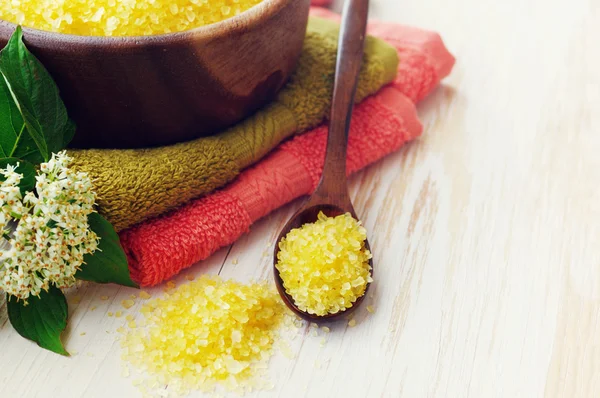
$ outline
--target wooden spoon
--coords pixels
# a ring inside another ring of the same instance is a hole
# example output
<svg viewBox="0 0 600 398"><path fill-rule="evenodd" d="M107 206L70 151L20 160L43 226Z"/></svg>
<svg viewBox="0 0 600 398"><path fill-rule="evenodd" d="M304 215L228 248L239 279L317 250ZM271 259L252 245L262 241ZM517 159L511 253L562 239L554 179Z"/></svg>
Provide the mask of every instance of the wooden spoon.
<svg viewBox="0 0 600 398"><path fill-rule="evenodd" d="M348 191L346 172L347 142L357 83L363 55L369 4L369 0L347 0L343 11L338 50L336 70L325 163L321 181L315 192L287 223L280 233L276 244L274 256L274 275L277 288L286 305L295 313L304 319L315 322L335 319L347 315L357 308L363 300L367 292L356 301L351 308L339 313L320 316L307 313L297 308L292 297L287 294L276 266L279 249L279 242L293 229L301 227L303 224L315 222L320 211L331 217L346 213L357 219ZM370 250L368 242L365 241L365 247Z"/></svg>

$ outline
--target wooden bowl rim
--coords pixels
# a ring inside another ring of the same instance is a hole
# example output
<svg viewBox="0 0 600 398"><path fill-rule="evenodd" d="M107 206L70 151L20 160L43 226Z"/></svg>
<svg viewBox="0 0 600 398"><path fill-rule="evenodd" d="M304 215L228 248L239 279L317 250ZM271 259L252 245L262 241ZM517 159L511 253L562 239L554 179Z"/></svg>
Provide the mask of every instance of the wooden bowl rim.
<svg viewBox="0 0 600 398"><path fill-rule="evenodd" d="M262 2L239 14L218 22L179 32L138 36L88 36L68 34L49 31L23 26L23 32L56 44L81 45L85 47L105 47L116 46L123 48L142 47L146 45L157 45L179 44L187 42L191 39L211 39L222 35L243 32L274 16L292 2L301 0L263 0ZM17 24L0 19L0 30L3 25L13 30L17 28Z"/></svg>

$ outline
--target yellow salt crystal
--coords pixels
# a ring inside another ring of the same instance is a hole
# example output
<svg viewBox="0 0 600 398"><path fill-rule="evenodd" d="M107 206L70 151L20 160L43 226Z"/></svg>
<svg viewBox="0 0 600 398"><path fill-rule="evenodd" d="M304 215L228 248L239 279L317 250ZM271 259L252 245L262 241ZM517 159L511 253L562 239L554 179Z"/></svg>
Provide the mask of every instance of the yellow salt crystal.
<svg viewBox="0 0 600 398"><path fill-rule="evenodd" d="M145 291L141 291L139 295L140 298L146 300L151 298L151 295Z"/></svg>
<svg viewBox="0 0 600 398"><path fill-rule="evenodd" d="M323 326L322 329L325 333L330 333L330 328L325 326Z"/></svg>
<svg viewBox="0 0 600 398"><path fill-rule="evenodd" d="M126 318L127 321L133 321L134 319L135 318L131 315L127 315Z"/></svg>
<svg viewBox="0 0 600 398"><path fill-rule="evenodd" d="M71 301L72 301L73 304L79 304L81 300L81 297L79 296L74 296Z"/></svg>
<svg viewBox="0 0 600 398"><path fill-rule="evenodd" d="M135 321L131 321L128 323L128 327L132 329L135 329L137 326Z"/></svg>
<svg viewBox="0 0 600 398"><path fill-rule="evenodd" d="M284 285L286 292L293 298L296 305L300 310L320 316L342 312L352 307L358 298L362 297L371 278L370 253L365 247L366 231L349 213L334 217L327 217L321 211L316 222L303 225L299 228L291 230L280 242L276 266Z"/></svg>
<svg viewBox="0 0 600 398"><path fill-rule="evenodd" d="M130 299L135 300L137 298L135 294L131 294L130 297Z"/></svg>
<svg viewBox="0 0 600 398"><path fill-rule="evenodd" d="M374 313L375 311L374 307L371 305L370 305L366 307L367 311L370 313Z"/></svg>
<svg viewBox="0 0 600 398"><path fill-rule="evenodd" d="M110 317L114 316L113 315L113 312L109 312L106 314Z"/></svg>
<svg viewBox="0 0 600 398"><path fill-rule="evenodd" d="M168 281L166 284L166 288L169 289L174 289L176 287L176 283L173 281Z"/></svg>
<svg viewBox="0 0 600 398"><path fill-rule="evenodd" d="M218 22L239 14L260 3L263 0L150 0L144 1L126 0L110 0L62 1L44 0L8 1L0 1L0 19L30 27L63 33L90 36L139 36L183 31Z"/></svg>
<svg viewBox="0 0 600 398"><path fill-rule="evenodd" d="M100 296L101 300L105 301L109 299L109 297L107 296L101 296L101 298Z"/></svg>
<svg viewBox="0 0 600 398"><path fill-rule="evenodd" d="M320 342L320 346L323 347L326 343L327 340L324 338L322 338Z"/></svg>
<svg viewBox="0 0 600 398"><path fill-rule="evenodd" d="M232 264L234 265L238 264L238 260L239 259L235 258L232 260Z"/></svg>
<svg viewBox="0 0 600 398"><path fill-rule="evenodd" d="M121 302L122 306L126 309L128 309L134 306L135 302L134 301L129 299L130 300L124 300Z"/></svg>
<svg viewBox="0 0 600 398"><path fill-rule="evenodd" d="M279 347L282 353L285 357L289 359L293 359L294 357L294 355L291 349L287 343L288 342L282 341L279 345Z"/></svg>
<svg viewBox="0 0 600 398"><path fill-rule="evenodd" d="M118 311L115 313L115 317L120 318L122 315L122 311Z"/></svg>
<svg viewBox="0 0 600 398"><path fill-rule="evenodd" d="M80 336L85 336L86 334L86 332L82 332L81 331Z"/></svg>
<svg viewBox="0 0 600 398"><path fill-rule="evenodd" d="M351 319L348 323L349 328L350 327L352 327L356 326L357 323L355 319Z"/></svg>
<svg viewBox="0 0 600 398"><path fill-rule="evenodd" d="M91 308L90 306L90 311L93 311L97 309L97 307L96 306L92 306Z"/></svg>
<svg viewBox="0 0 600 398"><path fill-rule="evenodd" d="M189 281L192 281L196 278L192 275L188 275L190 274L186 275L186 279Z"/></svg>

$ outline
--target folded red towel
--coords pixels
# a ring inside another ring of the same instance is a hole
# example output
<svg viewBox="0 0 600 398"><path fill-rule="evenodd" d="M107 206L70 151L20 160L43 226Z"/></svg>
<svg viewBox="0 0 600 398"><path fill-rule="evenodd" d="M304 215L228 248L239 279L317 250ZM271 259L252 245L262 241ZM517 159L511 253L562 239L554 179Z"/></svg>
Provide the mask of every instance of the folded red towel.
<svg viewBox="0 0 600 398"><path fill-rule="evenodd" d="M120 238L128 257L132 277L143 286L155 285L170 278L189 266L208 257L220 248L232 243L249 230L252 223L279 207L298 197L309 194L316 188L322 169L326 144L327 126L320 127L283 144L261 162L241 173L235 181L220 191L194 201L175 211L122 232ZM449 73L454 63L454 58L446 49L438 34L392 24L372 23L368 32L384 39L397 48L401 57L398 78L394 83L356 107L350 132L348 154L348 173L354 172L382 158L418 136L422 130L413 101L421 100L436 87L440 80ZM313 9L311 13L331 18L338 17L324 9Z"/></svg>

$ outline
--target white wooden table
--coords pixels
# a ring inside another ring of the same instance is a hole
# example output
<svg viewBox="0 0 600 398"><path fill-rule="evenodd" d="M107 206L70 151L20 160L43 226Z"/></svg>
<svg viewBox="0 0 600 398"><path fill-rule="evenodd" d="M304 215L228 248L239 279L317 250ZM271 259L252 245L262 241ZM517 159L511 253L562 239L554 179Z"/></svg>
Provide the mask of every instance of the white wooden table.
<svg viewBox="0 0 600 398"><path fill-rule="evenodd" d="M358 212L368 228L376 260L375 315L359 312L357 327L335 326L322 347L320 338L306 332L291 345L297 358L274 357L271 376L275 389L255 395L262 397L600 397L600 12L598 0L490 0L422 1L374 0L372 16L439 31L458 61L452 76L419 108L426 132L421 139L353 178L352 188ZM119 303L132 292L124 288L89 285L70 295L71 323L65 338L69 350L77 353L68 359L49 353L20 338L7 322L4 308L0 312L0 398L41 397L139 397L131 379L121 377L120 354L115 329L126 321L105 315L122 309ZM298 203L292 204L257 224L248 236L193 268L192 273L212 272L242 280L270 278L271 259L262 254ZM128 312L134 314L140 302Z"/></svg>

